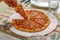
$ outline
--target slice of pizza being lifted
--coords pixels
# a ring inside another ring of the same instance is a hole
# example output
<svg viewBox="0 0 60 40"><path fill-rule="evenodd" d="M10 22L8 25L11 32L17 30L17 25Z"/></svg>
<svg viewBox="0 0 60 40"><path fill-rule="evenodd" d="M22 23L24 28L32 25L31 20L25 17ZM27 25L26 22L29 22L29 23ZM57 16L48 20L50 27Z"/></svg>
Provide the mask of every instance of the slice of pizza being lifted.
<svg viewBox="0 0 60 40"><path fill-rule="evenodd" d="M36 32L41 31L48 27L48 26L50 23L50 21L47 15L43 14L45 13L40 11L34 10L25 10L26 15L25 13L26 16L27 14L26 18L27 17L26 19L13 19L12 22L15 28L22 31L27 32ZM28 17L28 15L29 15L29 16Z"/></svg>

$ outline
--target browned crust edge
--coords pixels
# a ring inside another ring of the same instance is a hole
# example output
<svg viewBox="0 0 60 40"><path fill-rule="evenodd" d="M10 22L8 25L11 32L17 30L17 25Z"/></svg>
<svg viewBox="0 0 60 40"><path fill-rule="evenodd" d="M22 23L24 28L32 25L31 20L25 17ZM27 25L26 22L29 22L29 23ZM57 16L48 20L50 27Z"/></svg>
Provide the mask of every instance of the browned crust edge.
<svg viewBox="0 0 60 40"><path fill-rule="evenodd" d="M44 28L42 25L43 28L39 30L27 30L23 28L19 28L16 24L13 24L16 29L22 31L27 32L31 32L29 33L33 32L37 32L42 31L47 28L50 23L50 20L48 21L47 22L44 26Z"/></svg>

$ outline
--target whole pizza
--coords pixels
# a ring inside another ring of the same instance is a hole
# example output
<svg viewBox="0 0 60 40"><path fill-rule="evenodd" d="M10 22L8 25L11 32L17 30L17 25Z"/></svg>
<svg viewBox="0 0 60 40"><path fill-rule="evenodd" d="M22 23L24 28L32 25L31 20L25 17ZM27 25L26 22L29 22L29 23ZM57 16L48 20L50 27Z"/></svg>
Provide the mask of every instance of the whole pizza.
<svg viewBox="0 0 60 40"><path fill-rule="evenodd" d="M35 10L24 10L25 14L23 15L27 17L23 19L13 19L12 22L15 28L22 31L27 32L36 32L41 31L48 27L48 26L50 23L50 21L47 15L45 15L45 13L41 11Z"/></svg>

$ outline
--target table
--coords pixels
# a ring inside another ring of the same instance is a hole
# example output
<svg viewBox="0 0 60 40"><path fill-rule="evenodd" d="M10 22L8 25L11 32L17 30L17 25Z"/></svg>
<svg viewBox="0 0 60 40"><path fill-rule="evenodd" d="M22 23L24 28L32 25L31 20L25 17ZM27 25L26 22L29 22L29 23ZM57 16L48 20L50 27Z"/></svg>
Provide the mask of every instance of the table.
<svg viewBox="0 0 60 40"><path fill-rule="evenodd" d="M0 24L4 24L11 15L14 15L12 14L16 12L15 11L7 6L3 1L2 3L0 3L1 4L0 7ZM1 31L0 29L0 34L3 35L1 34L10 35L8 36L14 39L12 40L31 40L31 38L29 38L25 37L27 38L17 35L9 30L2 29ZM58 27L52 32L48 34L43 37L44 40L55 40L53 39L58 40L59 37L60 39L60 36L57 35L60 35L60 26L56 26ZM30 5L26 6L22 3L24 5L24 9L39 9L48 10L48 8L44 8L38 7L35 6L30 3L28 4ZM57 16L59 14L58 12ZM4 7L4 5L5 5L5 6ZM8 39L8 38L7 37L7 39ZM3 40L4 40L4 39L3 38Z"/></svg>

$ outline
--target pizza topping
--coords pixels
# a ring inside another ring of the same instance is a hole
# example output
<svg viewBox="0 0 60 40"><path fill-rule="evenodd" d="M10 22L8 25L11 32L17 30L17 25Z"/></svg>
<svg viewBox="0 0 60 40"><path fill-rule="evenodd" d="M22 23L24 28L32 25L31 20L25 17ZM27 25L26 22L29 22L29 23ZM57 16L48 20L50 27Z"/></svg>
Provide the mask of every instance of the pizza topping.
<svg viewBox="0 0 60 40"><path fill-rule="evenodd" d="M49 25L50 21L48 17L43 13L39 11L35 10L25 10L25 14L26 12L25 16L28 18L24 19L13 19L12 21L14 25L14 27L22 31L29 32L35 32L40 31L44 29Z"/></svg>
<svg viewBox="0 0 60 40"><path fill-rule="evenodd" d="M25 18L27 18L26 14L23 8L22 4L18 4L20 5L17 5L17 7L15 7L16 12L17 12Z"/></svg>

